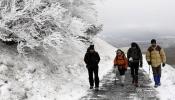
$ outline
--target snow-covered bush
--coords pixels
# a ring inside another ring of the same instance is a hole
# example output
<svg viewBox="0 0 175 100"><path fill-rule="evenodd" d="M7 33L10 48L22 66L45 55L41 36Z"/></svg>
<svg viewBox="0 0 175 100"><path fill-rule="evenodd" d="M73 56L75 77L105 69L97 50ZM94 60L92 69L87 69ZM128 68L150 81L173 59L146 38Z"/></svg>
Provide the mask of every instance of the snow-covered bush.
<svg viewBox="0 0 175 100"><path fill-rule="evenodd" d="M96 11L93 7L94 4L92 0L1 0L0 3L0 39L3 41L9 42L13 41L13 42L18 44L18 52L22 53L24 52L23 48L26 47L33 49L40 46L46 47L46 45L55 47L60 48L63 41L61 37L66 37L68 38L73 36L74 37L81 38L83 42L88 40L88 35L94 35L101 30L101 26L100 26L96 24Z"/></svg>

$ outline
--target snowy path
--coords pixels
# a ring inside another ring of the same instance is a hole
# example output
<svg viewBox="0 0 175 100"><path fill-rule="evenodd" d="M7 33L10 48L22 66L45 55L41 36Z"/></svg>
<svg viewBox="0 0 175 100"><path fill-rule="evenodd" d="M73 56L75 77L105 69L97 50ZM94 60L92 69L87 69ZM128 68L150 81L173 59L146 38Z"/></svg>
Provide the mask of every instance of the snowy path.
<svg viewBox="0 0 175 100"><path fill-rule="evenodd" d="M155 91L153 87L149 86L149 84L151 81L145 78L145 77L141 70L139 70L139 84L140 86L136 88L136 87L132 85L132 80L130 76L130 71L129 69L126 73L126 79L125 86L123 87L120 86L119 81L120 80L115 81L115 74L111 71L105 76L104 76L102 81L101 82L100 90L98 92L93 90L89 90L87 95L81 98L80 100L149 100L156 100L160 99L156 97L157 92ZM119 76L118 70L117 72L117 76Z"/></svg>

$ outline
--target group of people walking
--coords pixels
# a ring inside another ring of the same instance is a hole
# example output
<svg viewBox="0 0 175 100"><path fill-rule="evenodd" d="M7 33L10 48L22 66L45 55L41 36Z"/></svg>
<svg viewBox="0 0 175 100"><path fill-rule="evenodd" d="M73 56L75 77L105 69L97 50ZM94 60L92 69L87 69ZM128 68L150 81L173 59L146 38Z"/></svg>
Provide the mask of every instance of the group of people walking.
<svg viewBox="0 0 175 100"><path fill-rule="evenodd" d="M141 68L143 63L142 60L142 53L137 43L133 42L132 44L131 42L131 46L128 50L127 55L127 59L123 51L119 49L117 51L116 56L114 60L114 64L115 68L117 65L120 74L121 76L120 81L121 79L121 85L124 86L125 74L126 69L127 71L127 66L129 66L131 70L132 82L135 86L138 86L138 75L139 65ZM123 72L122 74L120 70L124 71ZM119 60L119 56L123 56L120 58Z"/></svg>
<svg viewBox="0 0 175 100"><path fill-rule="evenodd" d="M137 88L138 86L138 73L139 67L141 67L143 66L142 53L140 48L138 44L134 42L133 42L127 52L127 57L126 57L124 52L120 49L119 48L116 52L116 56L114 59L114 68L117 69L118 69L120 75L119 79L120 79L121 86L124 86L125 78L125 73L127 70L128 66L130 67L132 79L132 84L134 84ZM164 50L158 45L157 44L155 39L152 39L151 42L151 46L147 49L146 56L146 60L149 65L150 66L152 67L153 75L155 84L154 87L157 87L161 85L160 79L161 77L161 66L164 67L166 62L166 56ZM95 83L95 90L98 90L99 86L98 67L98 65L100 61L100 57L98 53L98 52L95 51L94 46L95 45L90 45L88 48L84 58L85 63L88 70L89 77L90 89L93 89L94 85L94 81ZM92 76L94 75L95 77Z"/></svg>

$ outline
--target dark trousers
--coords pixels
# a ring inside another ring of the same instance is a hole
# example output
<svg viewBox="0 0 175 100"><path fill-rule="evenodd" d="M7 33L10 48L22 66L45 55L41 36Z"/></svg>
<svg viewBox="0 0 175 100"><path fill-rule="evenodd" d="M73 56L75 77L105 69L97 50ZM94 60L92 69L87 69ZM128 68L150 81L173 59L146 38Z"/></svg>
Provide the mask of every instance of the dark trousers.
<svg viewBox="0 0 175 100"><path fill-rule="evenodd" d="M133 79L133 83L134 82L138 83L138 74L139 66L139 62L133 62L133 64L132 62L130 66L131 68L131 74Z"/></svg>
<svg viewBox="0 0 175 100"><path fill-rule="evenodd" d="M152 67L153 74L155 83L155 85L160 85L161 71L161 65L157 66L159 67Z"/></svg>
<svg viewBox="0 0 175 100"><path fill-rule="evenodd" d="M161 77L161 65L157 66L159 67L152 67L153 75L160 75Z"/></svg>
<svg viewBox="0 0 175 100"><path fill-rule="evenodd" d="M120 76L125 75L125 69L118 69Z"/></svg>
<svg viewBox="0 0 175 100"><path fill-rule="evenodd" d="M89 74L89 83L90 83L90 86L94 86L94 80L95 80L95 87L99 87L98 67L97 68L88 68L88 74ZM93 78L93 75L94 75L94 78ZM94 79L95 78L95 79Z"/></svg>

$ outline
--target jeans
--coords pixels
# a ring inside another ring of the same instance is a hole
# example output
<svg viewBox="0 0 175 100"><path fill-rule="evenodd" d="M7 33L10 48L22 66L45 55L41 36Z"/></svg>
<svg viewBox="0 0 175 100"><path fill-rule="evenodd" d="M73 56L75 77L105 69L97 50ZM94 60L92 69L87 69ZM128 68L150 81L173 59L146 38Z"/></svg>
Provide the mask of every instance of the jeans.
<svg viewBox="0 0 175 100"><path fill-rule="evenodd" d="M159 67L152 67L153 74L155 83L155 85L160 85L161 71L161 65L157 66Z"/></svg>

